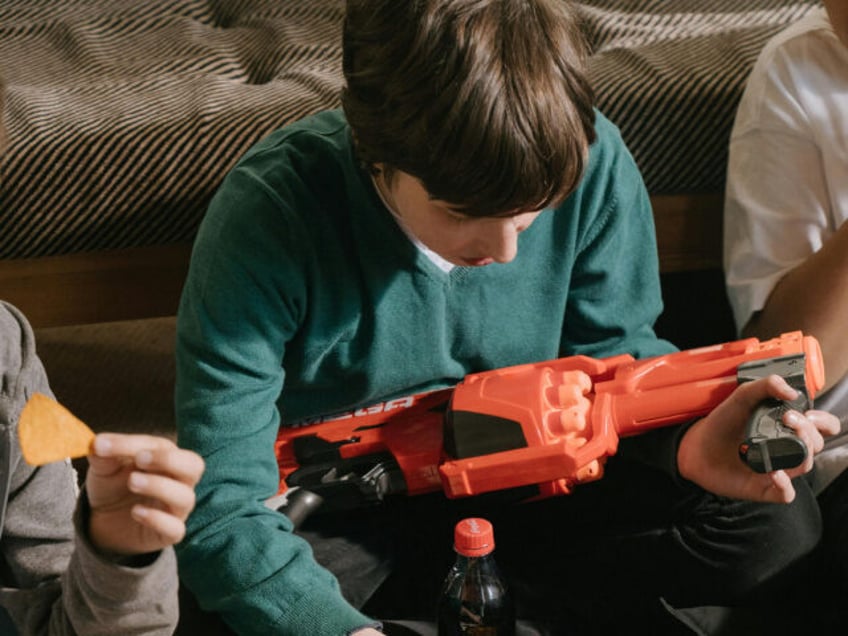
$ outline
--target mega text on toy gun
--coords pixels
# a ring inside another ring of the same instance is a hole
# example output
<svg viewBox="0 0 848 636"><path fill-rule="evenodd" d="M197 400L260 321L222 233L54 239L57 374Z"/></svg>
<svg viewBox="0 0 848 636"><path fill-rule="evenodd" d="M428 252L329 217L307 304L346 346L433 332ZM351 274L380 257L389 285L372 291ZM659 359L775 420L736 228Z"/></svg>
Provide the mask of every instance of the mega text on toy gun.
<svg viewBox="0 0 848 636"><path fill-rule="evenodd" d="M379 502L389 495L443 491L449 498L522 488L522 498L568 494L576 484L600 478L605 460L616 452L619 438L705 416L743 382L774 373L783 376L800 394L792 405L773 400L764 402L750 420L747 439L739 448L741 458L759 473L802 463L808 449L780 420L787 407L805 411L824 384L824 369L819 345L813 337L795 331L767 341L747 339L639 360L627 355L596 359L580 355L467 375L456 387L396 399L334 416L304 427L281 429L275 446L281 475L280 492L299 490L327 511Z"/></svg>

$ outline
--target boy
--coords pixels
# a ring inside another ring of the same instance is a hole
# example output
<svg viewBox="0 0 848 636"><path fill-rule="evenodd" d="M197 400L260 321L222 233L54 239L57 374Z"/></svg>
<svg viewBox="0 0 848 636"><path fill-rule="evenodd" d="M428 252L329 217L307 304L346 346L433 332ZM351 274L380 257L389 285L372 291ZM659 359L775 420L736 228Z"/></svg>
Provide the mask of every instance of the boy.
<svg viewBox="0 0 848 636"><path fill-rule="evenodd" d="M222 184L199 231L178 317L176 405L179 443L200 452L208 466L185 542L178 548L182 578L204 608L219 613L238 634L368 634L379 627L365 613L429 616L450 557L449 531L458 514L483 508L482 502L445 502L443 497L410 498L376 511L313 516L297 535L288 519L263 505L277 490L279 476L273 448L278 429L321 415L454 384L469 372L576 354L600 357L626 352L642 357L673 351L651 328L661 308L651 210L641 179L615 128L594 110L577 23L567 4L556 0L348 0L344 34L344 112L325 112L274 133L249 152ZM499 558L511 574L536 585L518 600L530 604L551 583L538 617L559 621L564 599L621 599L592 620L664 595L684 604L718 600L709 589L739 596L811 549L819 535L807 486L789 479L809 469L809 463L789 474L756 475L740 463L736 451L749 410L766 395L787 396L794 393L776 377L742 386L709 417L696 424L624 440L604 479L570 496L536 506L486 506L495 519ZM793 426L814 451L835 424L827 413L792 414ZM779 556L763 549L765 535L788 543ZM704 530L715 517L736 522L713 536ZM783 507L730 499L724 496L790 503ZM735 544L751 550L741 555L727 552ZM395 590L400 598L380 603Z"/></svg>

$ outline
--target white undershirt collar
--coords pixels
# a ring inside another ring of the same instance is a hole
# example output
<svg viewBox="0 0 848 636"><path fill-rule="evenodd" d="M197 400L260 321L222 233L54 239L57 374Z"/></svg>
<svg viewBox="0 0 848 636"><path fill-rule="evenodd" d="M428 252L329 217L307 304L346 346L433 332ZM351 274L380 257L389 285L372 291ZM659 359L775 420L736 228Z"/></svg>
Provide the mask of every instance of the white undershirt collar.
<svg viewBox="0 0 848 636"><path fill-rule="evenodd" d="M404 233L415 246L420 251L441 270L448 273L456 266L451 263L429 248L423 243L411 232L395 209L391 206L384 196L373 175L370 176L375 189L382 203L391 214Z"/></svg>

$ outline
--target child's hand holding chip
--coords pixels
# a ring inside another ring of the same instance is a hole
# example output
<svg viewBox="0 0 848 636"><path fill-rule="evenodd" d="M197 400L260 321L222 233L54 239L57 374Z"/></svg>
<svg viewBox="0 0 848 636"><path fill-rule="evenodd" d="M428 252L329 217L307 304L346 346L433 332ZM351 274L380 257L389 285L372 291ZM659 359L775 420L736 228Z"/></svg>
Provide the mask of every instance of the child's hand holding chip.
<svg viewBox="0 0 848 636"><path fill-rule="evenodd" d="M86 478L86 487L90 508L89 537L93 545L101 551L118 555L134 555L158 551L181 540L185 532L185 521L195 505L194 487L204 471L204 462L197 453L179 448L168 438L135 434L100 433L94 440Z"/></svg>
<svg viewBox="0 0 848 636"><path fill-rule="evenodd" d="M204 462L197 453L179 448L167 438L149 435L105 433L96 436L88 426L50 396L35 392L20 413L18 430L21 452L26 462L35 466L88 455L89 465L85 482L90 506L89 537L93 545L101 551L123 556L155 552L180 541L185 533L185 521L195 505L194 488L204 471Z"/></svg>

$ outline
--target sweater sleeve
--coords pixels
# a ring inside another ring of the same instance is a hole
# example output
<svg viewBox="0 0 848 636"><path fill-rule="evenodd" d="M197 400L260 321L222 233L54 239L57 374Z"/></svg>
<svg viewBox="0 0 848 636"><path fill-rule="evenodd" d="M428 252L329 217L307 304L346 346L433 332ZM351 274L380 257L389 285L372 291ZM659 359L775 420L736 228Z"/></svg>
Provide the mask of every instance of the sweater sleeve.
<svg viewBox="0 0 848 636"><path fill-rule="evenodd" d="M75 548L68 567L61 577L62 591L61 610L54 607L48 635L74 633L64 631L67 621L73 625L76 633L88 636L107 636L117 633L131 635L170 636L176 627L178 616L178 581L175 555L172 548L162 550L148 563L138 566L121 565L97 553L87 538L85 530L88 516L88 504L83 492L75 516Z"/></svg>
<svg viewBox="0 0 848 636"><path fill-rule="evenodd" d="M294 335L305 300L298 267L290 261L298 252L297 227L289 226L277 215L281 203L252 176L236 170L214 198L197 238L178 316L176 410L179 444L203 455L207 468L197 490L197 505L188 522L187 537L177 548L181 577L205 610L216 612L240 635L340 635L373 623L346 602L333 575L314 560L309 543L294 534L288 517L263 505L279 488L279 472L274 449L281 418L277 405L285 379L282 364L287 341ZM251 221L240 220L234 210L251 211ZM259 221L262 214L274 215L273 220Z"/></svg>
<svg viewBox="0 0 848 636"><path fill-rule="evenodd" d="M695 421L690 421L681 424L658 429L639 435L630 437L620 440L617 454L620 458L641 463L647 465L664 472L672 478L677 485L685 488L692 487L692 483L684 479L680 475L677 464L677 452L680 441L685 433Z"/></svg>
<svg viewBox="0 0 848 636"><path fill-rule="evenodd" d="M580 206L583 221L563 334L563 355L579 354L602 357L625 353L641 358L671 353L677 349L669 342L657 337L653 325L663 309L653 215L649 197L638 168L615 127L600 114L597 120L598 140L592 150L589 168L575 200ZM621 440L616 456L652 466L677 479L676 451L685 427L673 426Z"/></svg>
<svg viewBox="0 0 848 636"><path fill-rule="evenodd" d="M85 502L84 497L74 517L73 551L62 574L41 581L33 587L19 589L4 587L2 592L3 604L11 616L20 636L107 636L118 633L127 635L170 636L176 628L178 617L178 583L174 553L170 548L158 553L153 561L141 567L120 565L98 554L88 541L84 532Z"/></svg>

